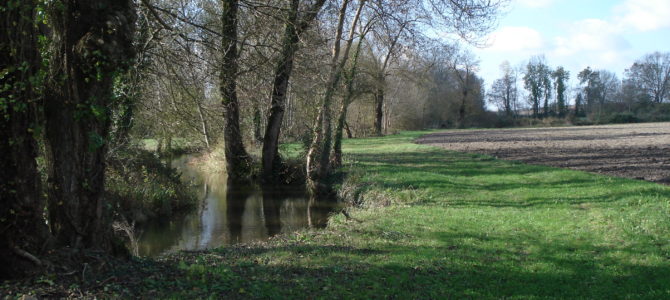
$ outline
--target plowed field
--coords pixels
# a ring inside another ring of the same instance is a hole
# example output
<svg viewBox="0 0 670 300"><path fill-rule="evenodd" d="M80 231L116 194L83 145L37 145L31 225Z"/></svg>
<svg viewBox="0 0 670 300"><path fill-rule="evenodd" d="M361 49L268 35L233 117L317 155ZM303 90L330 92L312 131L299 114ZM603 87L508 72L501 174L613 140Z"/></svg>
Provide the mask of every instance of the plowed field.
<svg viewBox="0 0 670 300"><path fill-rule="evenodd" d="M526 163L567 168L622 177L651 181L670 185L670 123L645 123L643 124L631 124L596 126L511 129L473 130L455 130L430 134L417 139L417 143L435 145L451 150L491 155L501 159L521 161Z"/></svg>

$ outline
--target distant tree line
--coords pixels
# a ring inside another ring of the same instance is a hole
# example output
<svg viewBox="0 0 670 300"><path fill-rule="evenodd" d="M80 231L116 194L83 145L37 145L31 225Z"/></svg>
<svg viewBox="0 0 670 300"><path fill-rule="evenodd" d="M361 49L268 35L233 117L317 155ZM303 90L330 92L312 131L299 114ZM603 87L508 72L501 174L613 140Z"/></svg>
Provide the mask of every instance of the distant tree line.
<svg viewBox="0 0 670 300"><path fill-rule="evenodd" d="M526 65L515 69L506 62L501 65L502 77L494 81L488 94L488 101L498 107L501 116L512 119L522 117L539 119L548 117L569 118L577 124L620 122L657 121L670 121L670 53L655 52L644 56L633 63L624 73L624 79L619 79L615 73L607 70L597 70L587 67L576 74L577 86L571 86L569 82L571 74L561 66L552 69L547 63L543 56L532 57ZM520 90L518 86L523 86L525 94Z"/></svg>

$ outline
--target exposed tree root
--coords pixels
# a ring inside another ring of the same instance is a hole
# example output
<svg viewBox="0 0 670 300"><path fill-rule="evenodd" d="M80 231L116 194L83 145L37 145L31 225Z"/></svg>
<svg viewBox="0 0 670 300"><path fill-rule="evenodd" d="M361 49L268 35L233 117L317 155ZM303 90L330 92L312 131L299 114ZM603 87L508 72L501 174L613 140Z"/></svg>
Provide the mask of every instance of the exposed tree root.
<svg viewBox="0 0 670 300"><path fill-rule="evenodd" d="M15 246L11 248L15 254L28 260L32 262L36 265L41 267L43 265L42 261L35 256L24 250L16 246Z"/></svg>

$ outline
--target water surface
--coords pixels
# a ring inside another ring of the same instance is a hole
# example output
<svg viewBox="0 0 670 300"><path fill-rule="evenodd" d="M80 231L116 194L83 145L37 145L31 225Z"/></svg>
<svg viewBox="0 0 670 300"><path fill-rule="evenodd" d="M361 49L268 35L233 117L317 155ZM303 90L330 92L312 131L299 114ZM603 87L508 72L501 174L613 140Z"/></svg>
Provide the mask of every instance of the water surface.
<svg viewBox="0 0 670 300"><path fill-rule="evenodd" d="M324 226L328 216L334 205L330 202L309 200L302 189L295 187L291 188L269 187L229 185L225 174L208 174L188 163L190 156L182 156L172 161L172 165L182 173L182 180L193 184L193 192L198 196L198 203L194 210L184 215L165 220L159 220L142 226L138 252L142 256L153 256L164 253L181 250L202 250L227 245L265 240L272 236L282 233L287 233L306 227L319 227Z"/></svg>

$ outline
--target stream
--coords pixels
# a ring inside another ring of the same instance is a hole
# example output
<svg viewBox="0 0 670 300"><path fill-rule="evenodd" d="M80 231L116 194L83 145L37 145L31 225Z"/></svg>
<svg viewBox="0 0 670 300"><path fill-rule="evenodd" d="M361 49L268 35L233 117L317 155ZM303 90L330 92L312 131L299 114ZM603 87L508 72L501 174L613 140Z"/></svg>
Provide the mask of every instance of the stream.
<svg viewBox="0 0 670 300"><path fill-rule="evenodd" d="M227 184L227 175L218 173L209 174L188 163L192 156L186 155L172 160L171 165L180 171L182 180L191 184L193 191L197 196L198 202L192 211L170 219L151 222L140 227L139 250L140 256L153 256L181 250L202 250L240 243L263 241L277 234L288 233L304 228L325 226L329 213L334 209L335 203L327 201L310 200L302 188L263 188L253 185L240 186Z"/></svg>

